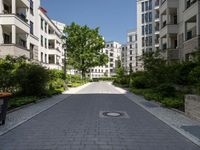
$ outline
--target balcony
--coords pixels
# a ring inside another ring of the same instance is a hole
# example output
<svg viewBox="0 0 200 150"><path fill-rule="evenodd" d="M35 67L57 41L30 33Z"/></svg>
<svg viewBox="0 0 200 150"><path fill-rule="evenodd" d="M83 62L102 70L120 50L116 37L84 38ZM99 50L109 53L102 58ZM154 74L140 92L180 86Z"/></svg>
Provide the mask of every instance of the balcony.
<svg viewBox="0 0 200 150"><path fill-rule="evenodd" d="M183 55L185 55L193 52L197 50L200 46L200 36L196 36L192 37L192 38L188 40L183 43L184 47L184 50Z"/></svg>
<svg viewBox="0 0 200 150"><path fill-rule="evenodd" d="M20 46L13 44L1 44L0 47L0 57L4 57L8 55L15 56L13 57L25 56L26 58L30 58L30 52L26 49L25 49Z"/></svg>
<svg viewBox="0 0 200 150"><path fill-rule="evenodd" d="M16 0L12 1L8 0L3 0L1 4L0 2L0 5L2 5L2 8L0 14L0 24L3 25L15 25L19 28L20 28L26 32L29 33L30 27L28 23L27 14L27 12L29 8L29 1L27 0Z"/></svg>
<svg viewBox="0 0 200 150"><path fill-rule="evenodd" d="M30 31L30 27L28 23L24 21L18 16L14 14L0 14L0 24L3 25L15 25L19 28L23 30L27 33L31 32Z"/></svg>
<svg viewBox="0 0 200 150"><path fill-rule="evenodd" d="M163 0L160 7L160 13L162 13L168 8L178 8L179 4L179 1L177 0Z"/></svg>
<svg viewBox="0 0 200 150"><path fill-rule="evenodd" d="M178 32L178 25L176 24L169 24L167 25L160 30L160 37L163 37L168 34L177 34Z"/></svg>

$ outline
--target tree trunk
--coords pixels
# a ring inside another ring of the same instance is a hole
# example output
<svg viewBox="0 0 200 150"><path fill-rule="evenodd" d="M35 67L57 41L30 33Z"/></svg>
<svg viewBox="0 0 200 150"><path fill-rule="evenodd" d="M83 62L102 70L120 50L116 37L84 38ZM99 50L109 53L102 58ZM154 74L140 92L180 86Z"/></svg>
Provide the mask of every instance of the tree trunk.
<svg viewBox="0 0 200 150"><path fill-rule="evenodd" d="M84 69L83 71L82 69L81 74L82 79L85 79L86 75L86 71Z"/></svg>

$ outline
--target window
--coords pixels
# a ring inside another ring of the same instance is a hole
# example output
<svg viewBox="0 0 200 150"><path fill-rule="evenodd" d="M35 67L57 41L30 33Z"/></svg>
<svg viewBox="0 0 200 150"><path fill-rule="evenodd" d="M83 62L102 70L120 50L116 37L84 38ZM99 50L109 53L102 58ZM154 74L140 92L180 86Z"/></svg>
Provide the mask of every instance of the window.
<svg viewBox="0 0 200 150"><path fill-rule="evenodd" d="M45 31L47 34L47 23L45 21Z"/></svg>
<svg viewBox="0 0 200 150"><path fill-rule="evenodd" d="M145 22L149 22L149 16L147 12L145 15Z"/></svg>
<svg viewBox="0 0 200 150"><path fill-rule="evenodd" d="M130 49L132 49L132 44L130 44Z"/></svg>
<svg viewBox="0 0 200 150"><path fill-rule="evenodd" d="M110 53L110 57L113 57L113 53Z"/></svg>
<svg viewBox="0 0 200 150"><path fill-rule="evenodd" d="M130 61L132 61L132 57L130 57Z"/></svg>
<svg viewBox="0 0 200 150"><path fill-rule="evenodd" d="M113 59L111 57L110 62L113 62Z"/></svg>
<svg viewBox="0 0 200 150"><path fill-rule="evenodd" d="M145 10L147 11L149 9L148 5L148 1L146 1L145 4Z"/></svg>
<svg viewBox="0 0 200 150"><path fill-rule="evenodd" d="M152 22L152 12L150 12L149 15L149 22Z"/></svg>
<svg viewBox="0 0 200 150"><path fill-rule="evenodd" d="M152 0L149 0L149 10L152 10Z"/></svg>
<svg viewBox="0 0 200 150"><path fill-rule="evenodd" d="M145 29L144 25L143 27L142 25L142 35L144 35Z"/></svg>
<svg viewBox="0 0 200 150"><path fill-rule="evenodd" d="M11 39L9 35L4 33L3 35L4 39L4 44L10 44L11 43Z"/></svg>
<svg viewBox="0 0 200 150"><path fill-rule="evenodd" d="M49 55L49 64L55 64L55 59L54 55Z"/></svg>
<svg viewBox="0 0 200 150"><path fill-rule="evenodd" d="M142 14L142 23L146 22L145 21L145 16L146 15Z"/></svg>
<svg viewBox="0 0 200 150"><path fill-rule="evenodd" d="M41 62L43 62L43 52L41 52Z"/></svg>
<svg viewBox="0 0 200 150"><path fill-rule="evenodd" d="M134 41L132 40L132 36L129 36L129 42L130 42Z"/></svg>
<svg viewBox="0 0 200 150"><path fill-rule="evenodd" d="M47 54L45 54L45 63L47 63Z"/></svg>
<svg viewBox="0 0 200 150"><path fill-rule="evenodd" d="M43 36L41 34L41 45L43 48Z"/></svg>
<svg viewBox="0 0 200 150"><path fill-rule="evenodd" d="M132 55L132 49L130 52L130 55Z"/></svg>
<svg viewBox="0 0 200 150"><path fill-rule="evenodd" d="M30 0L30 11L33 16L34 14L34 4L33 0Z"/></svg>
<svg viewBox="0 0 200 150"><path fill-rule="evenodd" d="M34 25L32 21L30 21L30 32L33 36L34 32L33 34L34 30Z"/></svg>
<svg viewBox="0 0 200 150"><path fill-rule="evenodd" d="M43 23L44 21L41 17L41 28L43 31Z"/></svg>
<svg viewBox="0 0 200 150"><path fill-rule="evenodd" d="M45 37L45 48L47 48L47 39Z"/></svg>
<svg viewBox="0 0 200 150"><path fill-rule="evenodd" d="M32 44L30 44L30 59L33 59L34 57L34 52L33 54L34 49L34 45Z"/></svg>
<svg viewBox="0 0 200 150"><path fill-rule="evenodd" d="M148 25L146 25L145 30L146 34L150 33L147 31L149 30Z"/></svg>
<svg viewBox="0 0 200 150"><path fill-rule="evenodd" d="M144 12L144 2L142 2L142 12Z"/></svg>
<svg viewBox="0 0 200 150"><path fill-rule="evenodd" d="M150 36L149 39L149 46L152 46L152 36Z"/></svg>
<svg viewBox="0 0 200 150"><path fill-rule="evenodd" d="M152 34L152 24L149 24L149 34Z"/></svg>

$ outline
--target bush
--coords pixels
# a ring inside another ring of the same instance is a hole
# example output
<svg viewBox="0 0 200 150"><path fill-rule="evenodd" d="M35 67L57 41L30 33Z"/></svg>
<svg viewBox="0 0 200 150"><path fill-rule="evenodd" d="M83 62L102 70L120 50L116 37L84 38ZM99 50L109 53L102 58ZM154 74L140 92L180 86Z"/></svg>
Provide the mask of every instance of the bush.
<svg viewBox="0 0 200 150"><path fill-rule="evenodd" d="M193 82L193 86L194 84L197 91L197 94L200 94L200 67L198 67L200 66L196 67L191 71L189 75L189 79L191 82L192 84Z"/></svg>
<svg viewBox="0 0 200 150"><path fill-rule="evenodd" d="M180 110L184 110L184 100L183 99L169 98L163 98L165 99L161 101L161 104L166 107L171 108L179 109Z"/></svg>
<svg viewBox="0 0 200 150"><path fill-rule="evenodd" d="M137 76L133 78L131 78L130 85L132 87L140 89L147 88L148 86L148 82L145 76L143 75L141 76Z"/></svg>
<svg viewBox="0 0 200 150"><path fill-rule="evenodd" d="M49 79L48 72L45 68L39 65L35 64L23 64L17 69L16 74L16 78L22 94L25 95L41 95L45 94L46 89L48 80Z"/></svg>
<svg viewBox="0 0 200 150"><path fill-rule="evenodd" d="M56 91L58 90L56 89L64 88L64 85L65 83L63 79L64 78L64 74L63 71L59 70L48 70L49 79L48 86L49 84L49 89L53 91L53 90Z"/></svg>
<svg viewBox="0 0 200 150"><path fill-rule="evenodd" d="M176 89L171 85L169 84L161 84L161 85L155 88L155 91L159 93L162 97L174 97L176 93Z"/></svg>

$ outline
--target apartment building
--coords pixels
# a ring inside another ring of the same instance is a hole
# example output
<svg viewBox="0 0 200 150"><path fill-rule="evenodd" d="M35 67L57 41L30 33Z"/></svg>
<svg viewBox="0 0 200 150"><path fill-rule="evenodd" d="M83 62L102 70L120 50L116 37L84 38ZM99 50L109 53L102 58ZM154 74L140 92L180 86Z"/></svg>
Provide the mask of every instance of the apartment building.
<svg viewBox="0 0 200 150"><path fill-rule="evenodd" d="M126 71L127 69L128 71L128 66L129 68L128 63L127 61L128 59L127 53L128 55L127 49L128 51L127 46L127 44L123 44L121 47L121 61L122 65Z"/></svg>
<svg viewBox="0 0 200 150"><path fill-rule="evenodd" d="M109 61L105 66L100 66L92 68L89 70L88 77L92 78L109 77L116 75L116 71L117 61L120 60L121 56L121 44L118 44L120 43L113 41L109 41L111 42L106 42L105 46L106 46L103 50L102 48L102 53L104 53L108 55Z"/></svg>
<svg viewBox="0 0 200 150"><path fill-rule="evenodd" d="M139 55L141 55L145 52L153 51L154 50L159 49L159 28L160 24L159 11L159 0L137 0L137 25L138 43L138 50Z"/></svg>
<svg viewBox="0 0 200 150"><path fill-rule="evenodd" d="M179 60L188 60L192 59L192 55L200 46L200 1L198 0L161 0L160 7L160 22L161 26L160 33L160 48L165 55L164 55L166 59L170 61Z"/></svg>
<svg viewBox="0 0 200 150"><path fill-rule="evenodd" d="M62 69L62 57L63 53L61 37L62 37L62 33L49 17L47 15L47 11L40 6L40 0L1 0L0 7L0 57L5 57L6 55L10 55L15 57L22 56L26 56L29 60L40 64L50 69Z"/></svg>
<svg viewBox="0 0 200 150"><path fill-rule="evenodd" d="M129 31L127 34L127 63L128 67L127 65L128 71L127 69L128 73L129 73L131 69L134 73L135 72L138 70L138 63L137 61L138 51L137 47L138 49L137 38L137 31L133 30L134 31Z"/></svg>
<svg viewBox="0 0 200 150"><path fill-rule="evenodd" d="M29 50L30 44L29 38L30 40L30 21L29 17L30 11L35 14L35 10L31 9L30 9L30 5L29 1L25 0L1 0L0 3L0 56L3 57L9 54L13 56L19 56L23 55L27 57L28 58L30 58L30 54Z"/></svg>
<svg viewBox="0 0 200 150"><path fill-rule="evenodd" d="M144 53L153 51L158 50L160 45L159 41L160 37L160 15L159 17L160 11L160 0L137 0L137 34L138 42L137 40L138 49L137 54L138 52L137 59L137 70L143 70L143 63L141 59Z"/></svg>

